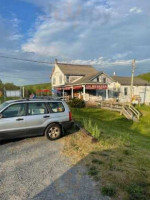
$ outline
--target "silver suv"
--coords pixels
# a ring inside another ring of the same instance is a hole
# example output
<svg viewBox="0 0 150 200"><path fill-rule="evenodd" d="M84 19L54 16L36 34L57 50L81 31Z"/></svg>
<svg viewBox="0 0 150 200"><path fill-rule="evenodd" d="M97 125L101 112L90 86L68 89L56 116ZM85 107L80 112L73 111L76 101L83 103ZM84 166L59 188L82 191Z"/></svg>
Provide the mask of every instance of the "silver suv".
<svg viewBox="0 0 150 200"><path fill-rule="evenodd" d="M12 101L8 101L0 105L0 140L25 137L40 135L44 135L50 140L54 140L59 138L63 134L65 129L70 128L72 124L72 116L70 110L68 106L64 101L58 100L27 100L23 99L23 100Z"/></svg>

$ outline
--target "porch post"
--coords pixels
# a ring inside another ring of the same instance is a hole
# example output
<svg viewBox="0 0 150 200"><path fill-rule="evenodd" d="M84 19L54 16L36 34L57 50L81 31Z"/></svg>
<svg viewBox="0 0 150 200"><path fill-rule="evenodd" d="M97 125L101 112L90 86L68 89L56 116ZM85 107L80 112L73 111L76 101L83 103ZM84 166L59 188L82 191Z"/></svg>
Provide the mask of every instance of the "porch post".
<svg viewBox="0 0 150 200"><path fill-rule="evenodd" d="M81 86L83 87L83 99L85 102L85 94L86 88L85 90L85 85Z"/></svg>
<svg viewBox="0 0 150 200"><path fill-rule="evenodd" d="M106 99L107 101L109 97L108 94L108 89L106 89Z"/></svg>
<svg viewBox="0 0 150 200"><path fill-rule="evenodd" d="M63 100L64 98L64 87L63 89Z"/></svg>
<svg viewBox="0 0 150 200"><path fill-rule="evenodd" d="M71 87L71 97L73 100L74 96L73 91L73 87Z"/></svg>

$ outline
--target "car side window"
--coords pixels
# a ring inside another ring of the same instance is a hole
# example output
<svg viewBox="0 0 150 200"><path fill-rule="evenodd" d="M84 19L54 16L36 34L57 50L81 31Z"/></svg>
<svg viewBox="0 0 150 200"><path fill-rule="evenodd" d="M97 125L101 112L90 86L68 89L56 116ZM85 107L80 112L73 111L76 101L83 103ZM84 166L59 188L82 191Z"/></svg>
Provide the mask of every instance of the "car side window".
<svg viewBox="0 0 150 200"><path fill-rule="evenodd" d="M10 106L5 110L2 112L3 118L9 118L16 117L25 116L26 114L26 104L25 104L19 103L21 104L15 104Z"/></svg>
<svg viewBox="0 0 150 200"><path fill-rule="evenodd" d="M46 114L47 113L47 109L45 105L46 104L41 102L37 102L35 103L29 103L28 106L28 115L39 115Z"/></svg>
<svg viewBox="0 0 150 200"><path fill-rule="evenodd" d="M50 108L53 114L54 113L58 113L66 111L65 110L65 109L62 103L60 102L49 102L48 105Z"/></svg>

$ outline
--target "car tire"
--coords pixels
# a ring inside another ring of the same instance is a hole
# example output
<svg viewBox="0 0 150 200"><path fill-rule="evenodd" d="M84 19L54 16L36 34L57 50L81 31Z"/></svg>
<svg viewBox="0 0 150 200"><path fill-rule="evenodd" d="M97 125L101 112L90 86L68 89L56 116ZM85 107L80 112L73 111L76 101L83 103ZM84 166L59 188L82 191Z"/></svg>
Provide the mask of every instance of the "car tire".
<svg viewBox="0 0 150 200"><path fill-rule="evenodd" d="M61 132L62 132L61 128L59 124L57 124L53 123L55 124L51 124L46 128L45 133L45 137L46 135L47 139L51 140L55 140L61 137Z"/></svg>

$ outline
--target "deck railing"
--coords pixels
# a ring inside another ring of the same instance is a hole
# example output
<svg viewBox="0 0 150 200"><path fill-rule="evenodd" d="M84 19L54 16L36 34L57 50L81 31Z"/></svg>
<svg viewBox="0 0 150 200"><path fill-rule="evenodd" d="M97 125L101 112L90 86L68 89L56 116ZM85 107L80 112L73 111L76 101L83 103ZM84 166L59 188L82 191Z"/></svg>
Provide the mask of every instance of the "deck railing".
<svg viewBox="0 0 150 200"><path fill-rule="evenodd" d="M103 109L106 109L114 111L120 112L121 116L123 114L126 118L131 120L138 121L140 118L141 114L135 107L130 104L125 104L117 102L102 101L98 101L100 102L97 102L99 107Z"/></svg>

